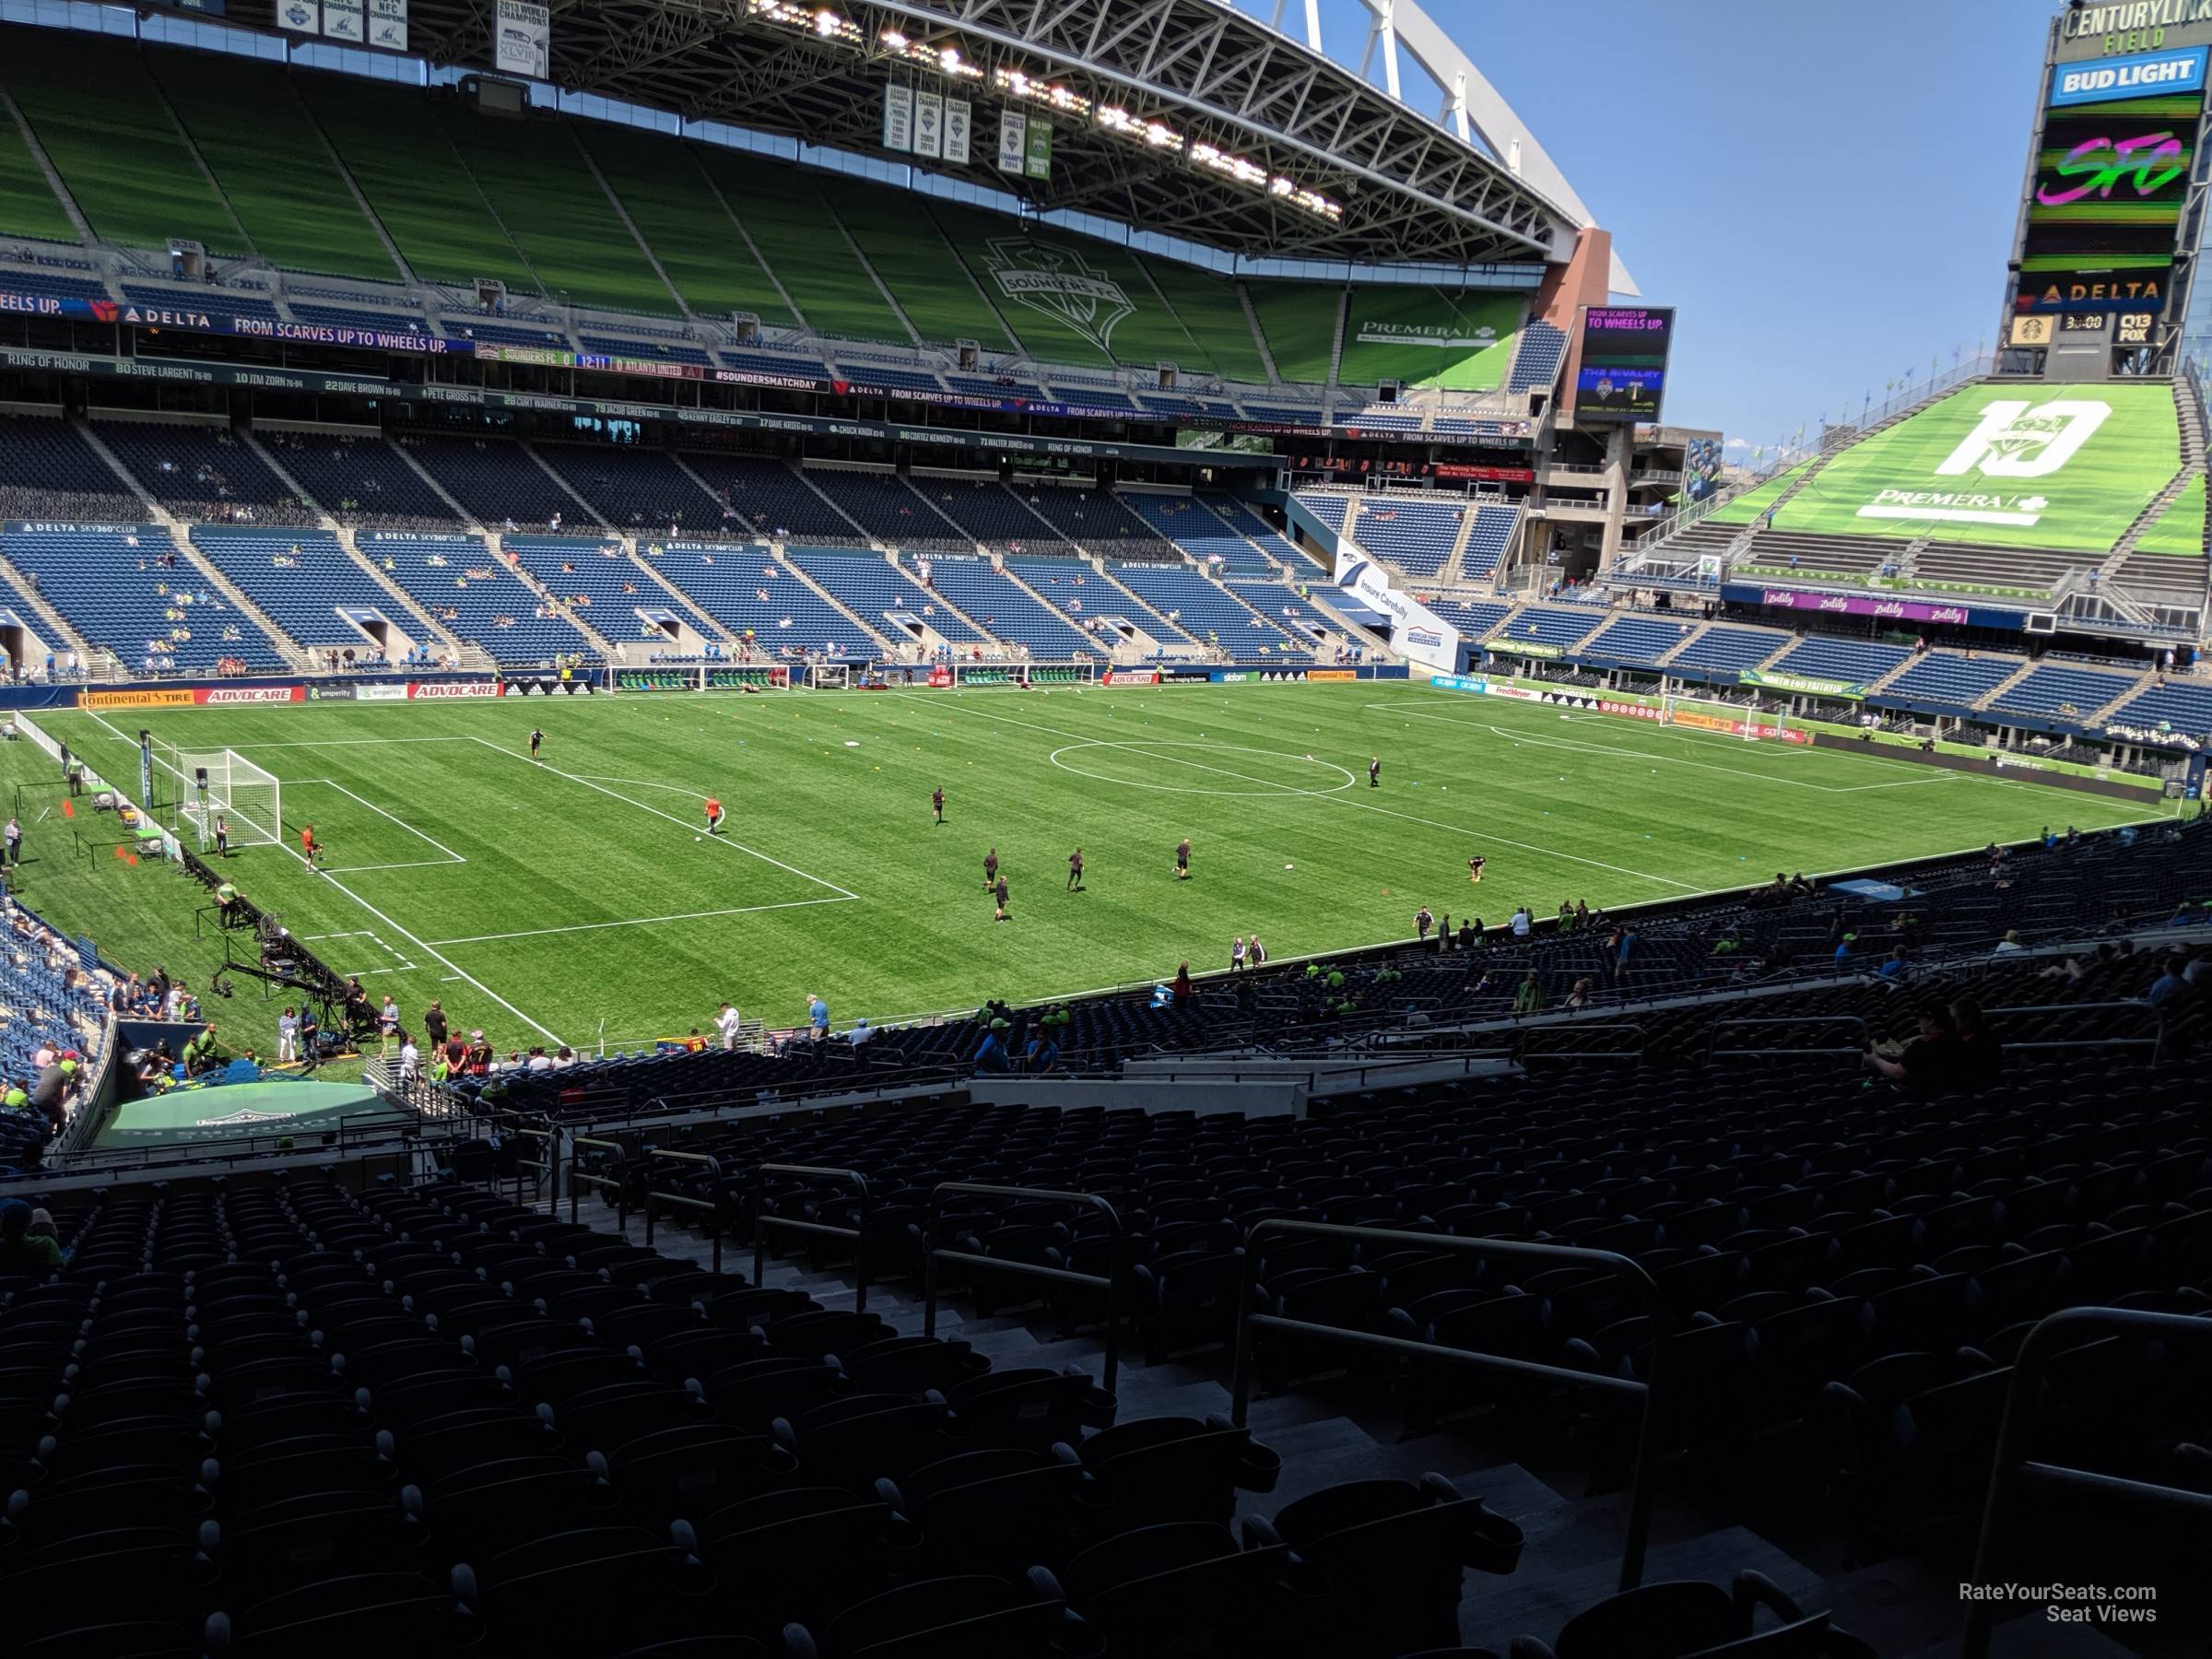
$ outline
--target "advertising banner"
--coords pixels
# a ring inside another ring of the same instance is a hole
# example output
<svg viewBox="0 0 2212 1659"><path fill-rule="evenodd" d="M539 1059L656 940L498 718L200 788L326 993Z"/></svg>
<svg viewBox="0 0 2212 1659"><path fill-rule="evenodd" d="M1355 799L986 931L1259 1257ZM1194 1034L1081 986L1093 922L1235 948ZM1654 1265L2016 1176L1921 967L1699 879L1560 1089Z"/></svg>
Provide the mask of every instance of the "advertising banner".
<svg viewBox="0 0 2212 1659"><path fill-rule="evenodd" d="M1576 421L1633 422L1657 420L1662 410L1674 312L1670 308L1591 307L1584 310L1574 409Z"/></svg>
<svg viewBox="0 0 2212 1659"><path fill-rule="evenodd" d="M972 126L972 107L968 100L947 97L944 100L944 127L943 158L949 164L965 165L970 161Z"/></svg>
<svg viewBox="0 0 2212 1659"><path fill-rule="evenodd" d="M1771 671L1747 669L1739 671L1739 684L1800 694L1840 700L1864 701L1867 688L1862 684L1821 677Z"/></svg>
<svg viewBox="0 0 2212 1659"><path fill-rule="evenodd" d="M1437 463L1432 469L1432 475L1437 480L1448 482L1482 481L1533 483L1535 476L1533 468L1525 467L1453 463Z"/></svg>
<svg viewBox="0 0 2212 1659"><path fill-rule="evenodd" d="M1303 672L1301 677L1312 682L1330 682L1336 683L1356 681L1358 676L1355 670L1347 669L1316 668Z"/></svg>
<svg viewBox="0 0 2212 1659"><path fill-rule="evenodd" d="M1019 175L1024 171L1027 125L1026 118L1018 111L1003 111L1000 116L997 169L1004 173Z"/></svg>
<svg viewBox="0 0 2212 1659"><path fill-rule="evenodd" d="M2048 103L2053 107L2116 101L2151 96L2201 91L2205 86L2207 48L2203 45L2056 65L2053 68Z"/></svg>
<svg viewBox="0 0 2212 1659"><path fill-rule="evenodd" d="M531 4L526 0L497 0L494 65L498 71L545 80L549 75L549 12L547 6Z"/></svg>
<svg viewBox="0 0 2212 1659"><path fill-rule="evenodd" d="M1487 690L1488 681L1483 677L1454 675L1437 675L1430 677L1428 682L1431 688L1468 693L1481 694Z"/></svg>
<svg viewBox="0 0 2212 1659"><path fill-rule="evenodd" d="M1760 603L1778 608L1813 610L1827 613L1959 625L1968 622L1968 607L1860 595L1765 589Z"/></svg>
<svg viewBox="0 0 2212 1659"><path fill-rule="evenodd" d="M368 10L369 32L368 44L381 49L400 52L408 50L408 29L407 0L369 0Z"/></svg>
<svg viewBox="0 0 2212 1659"><path fill-rule="evenodd" d="M585 696L594 694L594 684L587 678L571 678L564 680L557 674L541 673L510 677L502 681L502 695L512 697Z"/></svg>
<svg viewBox="0 0 2212 1659"><path fill-rule="evenodd" d="M922 158L935 159L941 157L943 145L943 96L931 92L919 92L914 99L912 138L912 152Z"/></svg>
<svg viewBox="0 0 2212 1659"><path fill-rule="evenodd" d="M1565 649L1558 644L1531 641L1513 641L1509 639L1491 641L1486 649L1492 656L1517 656L1534 659L1553 659L1562 656Z"/></svg>
<svg viewBox="0 0 2212 1659"><path fill-rule="evenodd" d="M351 684L335 685L311 685L306 688L306 700L312 702L333 701L351 701L360 700L364 688ZM397 688L404 699L405 686Z"/></svg>
<svg viewBox="0 0 2212 1659"><path fill-rule="evenodd" d="M951 688L955 683L955 675L949 666L939 665L929 669L926 684L931 688Z"/></svg>
<svg viewBox="0 0 2212 1659"><path fill-rule="evenodd" d="M193 689L182 688L155 688L107 691L98 690L80 690L77 695L77 707L86 710L109 710L170 708L190 708L195 703Z"/></svg>
<svg viewBox="0 0 2212 1659"><path fill-rule="evenodd" d="M1394 589L1374 561L1349 542L1337 540L1334 585L1349 600L1389 618L1392 648L1421 666L1450 674L1460 667L1462 637L1458 629L1415 599Z"/></svg>
<svg viewBox="0 0 2212 1659"><path fill-rule="evenodd" d="M194 703L204 706L249 705L300 702L305 700L303 687L294 685L201 688L191 693Z"/></svg>
<svg viewBox="0 0 2212 1659"><path fill-rule="evenodd" d="M1118 668L1110 670L1100 677L1100 684L1110 687L1156 686L1161 683L1160 672L1155 668Z"/></svg>
<svg viewBox="0 0 2212 1659"><path fill-rule="evenodd" d="M500 682L493 680L478 681L438 681L414 683L407 688L412 700L437 700L494 698L500 695Z"/></svg>
<svg viewBox="0 0 2212 1659"><path fill-rule="evenodd" d="M903 85L888 84L885 87L882 117L882 145L885 148L901 152L911 152L913 147L913 88Z"/></svg>
<svg viewBox="0 0 2212 1659"><path fill-rule="evenodd" d="M367 701L381 700L404 701L408 700L410 688L406 684L368 684L354 688L358 700Z"/></svg>

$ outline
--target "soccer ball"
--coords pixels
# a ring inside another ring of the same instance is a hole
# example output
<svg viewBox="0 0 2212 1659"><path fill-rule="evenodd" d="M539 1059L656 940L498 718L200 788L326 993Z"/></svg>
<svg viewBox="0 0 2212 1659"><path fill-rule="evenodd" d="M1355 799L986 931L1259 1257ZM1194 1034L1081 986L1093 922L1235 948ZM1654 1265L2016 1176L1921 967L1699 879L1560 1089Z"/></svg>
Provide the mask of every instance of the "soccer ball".
<svg viewBox="0 0 2212 1659"><path fill-rule="evenodd" d="M1287 872L1294 869L1294 864L1287 863L1284 867Z"/></svg>
<svg viewBox="0 0 2212 1659"><path fill-rule="evenodd" d="M695 834L694 839L695 843L700 841L703 839L700 836Z"/></svg>

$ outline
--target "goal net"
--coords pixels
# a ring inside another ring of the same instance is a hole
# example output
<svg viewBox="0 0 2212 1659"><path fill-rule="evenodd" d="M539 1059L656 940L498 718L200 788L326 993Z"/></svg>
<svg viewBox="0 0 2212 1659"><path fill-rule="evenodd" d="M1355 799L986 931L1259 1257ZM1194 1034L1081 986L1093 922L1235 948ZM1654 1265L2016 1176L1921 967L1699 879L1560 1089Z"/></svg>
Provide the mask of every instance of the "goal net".
<svg viewBox="0 0 2212 1659"><path fill-rule="evenodd" d="M222 819L231 848L282 844L280 780L234 751L225 749L206 752L181 752L175 763L182 818L194 827L204 846L213 841L218 818Z"/></svg>
<svg viewBox="0 0 2212 1659"><path fill-rule="evenodd" d="M818 664L810 665L807 673L807 683L810 688L849 689L851 683L849 664Z"/></svg>

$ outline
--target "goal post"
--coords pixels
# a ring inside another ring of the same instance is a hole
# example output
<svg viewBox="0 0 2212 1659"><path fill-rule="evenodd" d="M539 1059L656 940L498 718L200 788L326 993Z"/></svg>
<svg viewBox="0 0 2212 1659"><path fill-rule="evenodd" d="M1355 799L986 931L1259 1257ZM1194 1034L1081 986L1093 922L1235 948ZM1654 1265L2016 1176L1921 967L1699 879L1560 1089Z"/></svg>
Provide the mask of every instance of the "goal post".
<svg viewBox="0 0 2212 1659"><path fill-rule="evenodd" d="M181 752L175 764L182 818L194 827L203 847L213 841L217 818L223 819L232 849L283 843L280 780L237 752L227 749Z"/></svg>
<svg viewBox="0 0 2212 1659"><path fill-rule="evenodd" d="M808 666L806 684L812 689L849 689L851 686L851 669L849 665L841 663L816 663Z"/></svg>

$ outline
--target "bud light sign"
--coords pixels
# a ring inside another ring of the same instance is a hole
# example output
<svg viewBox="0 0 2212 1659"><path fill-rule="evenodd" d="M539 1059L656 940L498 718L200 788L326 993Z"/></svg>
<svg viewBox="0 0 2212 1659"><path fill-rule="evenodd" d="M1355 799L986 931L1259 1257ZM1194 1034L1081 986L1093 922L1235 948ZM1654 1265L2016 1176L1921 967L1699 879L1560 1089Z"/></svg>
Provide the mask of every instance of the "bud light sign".
<svg viewBox="0 0 2212 1659"><path fill-rule="evenodd" d="M2199 91L2204 88L2208 48L2196 47L2058 65L2053 69L2049 104L2057 107Z"/></svg>

